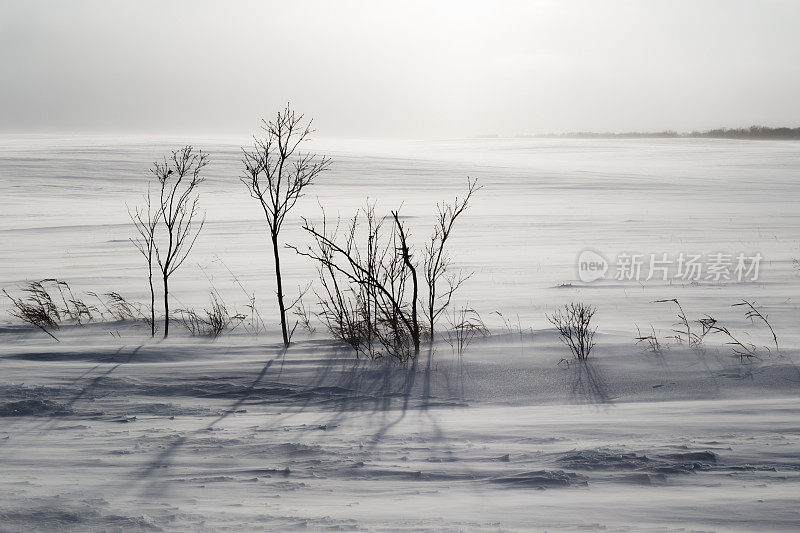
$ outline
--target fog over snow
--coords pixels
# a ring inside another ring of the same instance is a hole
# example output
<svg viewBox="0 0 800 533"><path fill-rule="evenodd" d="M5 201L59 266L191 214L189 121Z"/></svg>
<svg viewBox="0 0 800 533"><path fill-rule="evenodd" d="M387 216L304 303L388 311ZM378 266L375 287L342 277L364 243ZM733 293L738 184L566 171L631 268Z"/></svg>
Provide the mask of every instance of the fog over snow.
<svg viewBox="0 0 800 533"><path fill-rule="evenodd" d="M789 0L650 1L590 0L510 2L331 2L85 1L73 2L5 0L0 6L0 63L4 71L0 89L0 130L10 132L166 133L248 137L258 125L258 117L269 116L287 100L316 119L321 132L331 137L465 137L487 134L509 135L570 131L647 131L708 129L721 126L796 125L800 117L795 95L800 91L800 68L796 59L800 6Z"/></svg>

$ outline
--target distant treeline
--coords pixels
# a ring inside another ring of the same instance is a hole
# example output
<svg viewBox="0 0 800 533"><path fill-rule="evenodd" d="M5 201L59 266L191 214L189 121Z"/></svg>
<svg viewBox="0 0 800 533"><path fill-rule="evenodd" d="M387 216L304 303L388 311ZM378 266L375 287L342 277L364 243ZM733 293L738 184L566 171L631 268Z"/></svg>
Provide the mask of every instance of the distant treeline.
<svg viewBox="0 0 800 533"><path fill-rule="evenodd" d="M783 140L800 139L800 127L794 128L783 127L775 128L763 126L752 126L748 128L721 128L703 131L696 131L680 133L675 131L649 132L604 133L588 132L576 132L557 134L525 135L521 137L549 138L713 138L736 139L779 139Z"/></svg>

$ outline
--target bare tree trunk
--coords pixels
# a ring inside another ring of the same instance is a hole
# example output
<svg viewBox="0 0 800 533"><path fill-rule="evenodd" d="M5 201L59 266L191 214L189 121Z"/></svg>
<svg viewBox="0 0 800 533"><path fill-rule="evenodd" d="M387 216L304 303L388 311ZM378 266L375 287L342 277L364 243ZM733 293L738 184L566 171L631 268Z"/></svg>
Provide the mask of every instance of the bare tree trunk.
<svg viewBox="0 0 800 533"><path fill-rule="evenodd" d="M434 328L435 316L435 306L436 298L435 283L433 284L429 284L428 311L430 319L429 321L430 325L430 337L429 341L431 345L433 345L435 332Z"/></svg>
<svg viewBox="0 0 800 533"><path fill-rule="evenodd" d="M168 292L169 294L168 285L168 276L164 276L163 280L164 286L164 308L165 312L164 331L164 338L168 338L170 316L169 309L169 305Z"/></svg>
<svg viewBox="0 0 800 533"><path fill-rule="evenodd" d="M154 337L155 333L155 292L153 283L152 262L149 267L149 283L151 298L151 337Z"/></svg>
<svg viewBox="0 0 800 533"><path fill-rule="evenodd" d="M160 213L152 211L152 202L150 186L145 197L146 205L146 209L135 208L133 212L128 207L128 213L140 237L130 239L146 260L148 268L148 281L151 298L150 314L151 338L155 336L155 291L153 281L153 270L154 254L157 254L156 233L160 219Z"/></svg>
<svg viewBox="0 0 800 533"><path fill-rule="evenodd" d="M150 193L148 188L147 210L136 210L131 216L135 222L141 237L133 242L148 260L149 282L151 293L151 335L155 334L155 295L152 277L152 263L154 254L163 281L164 299L164 338L168 337L170 317L168 279L183 264L194 245L205 222L205 215L198 221L198 196L195 189L204 179L201 174L208 161L208 156L200 150L196 151L188 145L180 150L172 151L170 158L163 158L163 162L155 162L150 172L158 179L159 189L157 193L158 204L155 212L151 211L152 206ZM160 242L166 249L159 249ZM146 215L146 221L141 217ZM157 233L161 238L156 239Z"/></svg>
<svg viewBox="0 0 800 533"><path fill-rule="evenodd" d="M412 336L414 344L414 348L415 356L418 356L420 352L420 333L417 310L418 292L418 281L416 269L414 267L411 262L406 250L404 257L407 265L411 272L412 278L412 302L411 306L412 312Z"/></svg>
<svg viewBox="0 0 800 533"><path fill-rule="evenodd" d="M303 114L297 115L288 104L271 122L263 121L263 129L266 135L264 139L254 139L254 148L252 152L244 151L245 175L240 179L247 187L252 198L259 201L267 219L272 240L276 272L277 293L284 346L288 348L291 335L287 323L278 245L278 237L285 217L303 194L303 190L314 181L315 177L327 169L331 160L325 157L319 158L314 154L303 152L301 145L313 131L311 127L311 120L305 122ZM299 299L289 305L290 312Z"/></svg>
<svg viewBox="0 0 800 533"><path fill-rule="evenodd" d="M418 303L418 280L417 271L411 259L411 254L403 226L400 221L398 211L393 211L392 215L395 221L396 227L400 240L400 249L403 261L411 274L412 280L411 320L411 334L414 345L415 358L419 355L420 349L420 334L417 309Z"/></svg>
<svg viewBox="0 0 800 533"><path fill-rule="evenodd" d="M282 287L282 278L280 264L278 237L277 233L271 233L275 263L275 267L277 286L277 295L279 307L283 340L285 348L289 346L289 340L286 316L286 312Z"/></svg>

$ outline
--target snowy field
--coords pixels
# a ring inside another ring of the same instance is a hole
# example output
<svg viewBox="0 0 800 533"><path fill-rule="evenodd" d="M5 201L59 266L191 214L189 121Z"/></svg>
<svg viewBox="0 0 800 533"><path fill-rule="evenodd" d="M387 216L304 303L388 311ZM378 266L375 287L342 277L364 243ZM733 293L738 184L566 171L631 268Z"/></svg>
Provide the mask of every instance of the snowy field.
<svg viewBox="0 0 800 533"><path fill-rule="evenodd" d="M475 531L558 530L659 531L798 530L800 523L800 405L798 270L792 260L800 258L800 142L710 140L474 140L426 142L316 141L312 148L333 158L332 168L309 191L285 223L284 242L304 245L299 217L350 216L370 197L382 213L400 206L415 238L429 235L436 204L462 193L469 175L484 185L453 233L452 255L457 267L473 274L454 303L478 309L493 335L475 341L461 358L443 340L424 350L415 366L360 360L331 340L320 323L315 334L299 333L287 352L281 349L269 239L261 212L238 179L242 172L238 141L195 139L191 143L210 152L212 160L199 194L208 219L189 261L175 274L172 288L176 307L206 306L213 286L233 309L244 310L251 292L268 329L256 337L240 328L216 340L194 337L176 323L169 341L152 340L141 322L103 322L57 330L58 342L12 317L5 297L0 312L0 531L256 531L260 530ZM17 295L25 282L55 277L67 281L75 293L116 291L134 302L149 300L145 264L128 239L134 234L125 206L140 203L151 162L186 140L76 137L2 136L0 144L0 286ZM605 280L580 282L576 258L588 248L613 261L622 254L676 258L683 254L726 255L762 256L757 279L675 279L616 279L613 263ZM569 355L544 315L572 300L597 306L597 346L586 363L558 364ZM655 301L675 298L692 322L710 314L755 351L756 357L742 359L719 333L692 347L671 338L676 306ZM314 278L314 266L286 249L283 256L288 296ZM753 301L775 329L778 346L763 322L748 320L737 302ZM663 348L655 353L636 341L638 327L659 337Z"/></svg>

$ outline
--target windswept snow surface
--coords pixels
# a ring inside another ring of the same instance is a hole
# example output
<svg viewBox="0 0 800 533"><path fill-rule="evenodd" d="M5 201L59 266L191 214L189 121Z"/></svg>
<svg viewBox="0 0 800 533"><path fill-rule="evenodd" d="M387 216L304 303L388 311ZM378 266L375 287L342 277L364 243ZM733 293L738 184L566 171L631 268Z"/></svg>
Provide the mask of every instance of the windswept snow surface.
<svg viewBox="0 0 800 533"><path fill-rule="evenodd" d="M279 531L283 530L468 531L567 530L641 531L797 530L800 526L800 386L796 258L800 258L800 143L702 140L485 140L418 142L318 141L312 148L333 156L334 164L286 222L284 241L303 245L300 216L320 221L319 202L330 217L351 215L369 196L384 210L400 205L415 238L427 236L436 204L463 192L467 174L485 185L453 234L452 255L457 267L473 273L455 305L469 305L479 311L495 334L475 341L461 358L441 339L410 366L360 360L328 338L321 326L285 351L279 346L267 234L258 210L240 182L239 145L233 141L195 139L213 157L201 199L208 221L189 262L174 276L174 295L177 307L205 306L212 284L230 307L244 310L251 292L269 330L255 337L240 329L215 341L191 336L177 326L169 341L151 340L140 322L104 322L56 330L60 343L12 318L7 299L0 312L0 531ZM128 240L133 233L124 205L140 202L150 162L186 140L0 137L0 286L16 295L25 281L56 277L68 281L76 293L116 291L137 302L148 298L143 261ZM578 282L575 260L587 248L613 259L618 253L759 253L764 257L758 281L667 282L660 280ZM586 363L558 363L567 355L544 314L571 300L597 305L597 347ZM672 339L676 308L656 300L678 298L691 321L711 315L756 349L758 358L741 360L718 334L691 348ZM313 266L285 251L286 285L292 289L313 279ZM778 349L764 323L747 320L737 301L755 301L778 335ZM656 354L635 341L638 325L644 335L655 329L664 348Z"/></svg>

